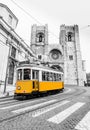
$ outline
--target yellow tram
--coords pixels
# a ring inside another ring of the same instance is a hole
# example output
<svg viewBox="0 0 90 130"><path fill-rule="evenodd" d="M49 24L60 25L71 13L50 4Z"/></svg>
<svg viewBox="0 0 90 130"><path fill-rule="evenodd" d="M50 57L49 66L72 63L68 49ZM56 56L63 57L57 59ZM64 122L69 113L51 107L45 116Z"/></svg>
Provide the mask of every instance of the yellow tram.
<svg viewBox="0 0 90 130"><path fill-rule="evenodd" d="M21 96L27 96L35 94L46 93L54 91L59 91L64 89L63 74L62 72L52 69L48 67L39 66L35 65L28 64L24 64L19 66L18 66L16 70L17 74L16 87L14 94L14 97Z"/></svg>

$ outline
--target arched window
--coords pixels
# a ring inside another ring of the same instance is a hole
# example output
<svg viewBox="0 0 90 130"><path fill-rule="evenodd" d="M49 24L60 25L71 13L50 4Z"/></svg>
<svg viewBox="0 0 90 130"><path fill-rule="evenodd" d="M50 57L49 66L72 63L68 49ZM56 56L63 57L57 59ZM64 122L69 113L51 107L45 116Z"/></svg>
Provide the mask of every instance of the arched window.
<svg viewBox="0 0 90 130"><path fill-rule="evenodd" d="M39 42L42 42L42 37L43 39L42 35L39 35Z"/></svg>
<svg viewBox="0 0 90 130"><path fill-rule="evenodd" d="M41 55L40 55L38 55L38 59L40 59L41 61L42 57Z"/></svg>
<svg viewBox="0 0 90 130"><path fill-rule="evenodd" d="M37 42L43 42L44 40L44 33L41 32L36 35L37 39Z"/></svg>
<svg viewBox="0 0 90 130"><path fill-rule="evenodd" d="M68 32L68 41L72 41L72 32Z"/></svg>

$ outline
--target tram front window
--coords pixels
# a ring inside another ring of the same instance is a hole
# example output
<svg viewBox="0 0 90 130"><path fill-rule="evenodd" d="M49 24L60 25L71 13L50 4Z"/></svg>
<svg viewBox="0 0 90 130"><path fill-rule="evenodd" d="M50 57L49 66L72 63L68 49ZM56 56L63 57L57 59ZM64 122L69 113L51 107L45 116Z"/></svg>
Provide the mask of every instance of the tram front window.
<svg viewBox="0 0 90 130"><path fill-rule="evenodd" d="M30 80L31 78L31 73L30 69L24 69L24 80Z"/></svg>
<svg viewBox="0 0 90 130"><path fill-rule="evenodd" d="M22 69L19 69L17 72L17 80L22 80Z"/></svg>

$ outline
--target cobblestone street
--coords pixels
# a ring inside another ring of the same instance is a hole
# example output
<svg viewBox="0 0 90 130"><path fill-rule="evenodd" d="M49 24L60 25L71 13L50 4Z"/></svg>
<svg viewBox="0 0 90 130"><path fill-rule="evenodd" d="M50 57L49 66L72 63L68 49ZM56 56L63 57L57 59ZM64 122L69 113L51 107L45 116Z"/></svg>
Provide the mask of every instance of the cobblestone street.
<svg viewBox="0 0 90 130"><path fill-rule="evenodd" d="M63 93L60 93L43 97L26 100L21 101L15 100L14 101L13 97L8 98L0 99L0 130L43 130L90 130L90 126L88 122L89 122L90 118L90 113L89 115L90 107L90 88L88 87L83 87L79 88L75 87L66 87L66 88ZM85 117L87 114L87 118ZM73 93L73 97L72 95ZM83 119L83 123L82 121Z"/></svg>

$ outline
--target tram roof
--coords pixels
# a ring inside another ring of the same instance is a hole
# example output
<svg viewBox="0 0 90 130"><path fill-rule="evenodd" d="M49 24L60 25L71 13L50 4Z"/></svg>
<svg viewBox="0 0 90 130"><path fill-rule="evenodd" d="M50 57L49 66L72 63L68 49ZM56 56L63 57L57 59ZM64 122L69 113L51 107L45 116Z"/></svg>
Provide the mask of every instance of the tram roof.
<svg viewBox="0 0 90 130"><path fill-rule="evenodd" d="M39 65L31 64L23 64L18 66L17 65L17 69L32 68L30 69L41 70L50 72L54 72L61 73L63 74L63 72L53 69L49 67Z"/></svg>

